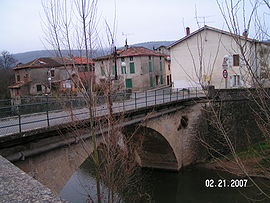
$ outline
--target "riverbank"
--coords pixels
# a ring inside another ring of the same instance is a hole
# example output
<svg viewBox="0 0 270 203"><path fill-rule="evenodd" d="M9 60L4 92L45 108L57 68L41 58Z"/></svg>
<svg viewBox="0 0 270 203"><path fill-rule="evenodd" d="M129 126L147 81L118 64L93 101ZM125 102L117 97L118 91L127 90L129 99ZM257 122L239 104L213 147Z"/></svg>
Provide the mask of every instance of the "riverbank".
<svg viewBox="0 0 270 203"><path fill-rule="evenodd" d="M209 162L205 163L199 164L199 167L223 171L239 176L243 176L260 177L270 179L270 139L260 142L244 150L240 151L236 153L237 159L230 155L225 158L219 159L214 159ZM238 162L236 161L238 158Z"/></svg>

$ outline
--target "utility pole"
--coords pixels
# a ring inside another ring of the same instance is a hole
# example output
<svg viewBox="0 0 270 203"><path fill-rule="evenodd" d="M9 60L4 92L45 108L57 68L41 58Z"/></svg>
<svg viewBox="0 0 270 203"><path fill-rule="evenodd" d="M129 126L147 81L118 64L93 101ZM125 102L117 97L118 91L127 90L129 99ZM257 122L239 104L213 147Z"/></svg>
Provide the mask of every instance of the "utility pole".
<svg viewBox="0 0 270 203"><path fill-rule="evenodd" d="M117 71L117 53L116 46L114 46L114 59L115 73L115 80L118 80Z"/></svg>

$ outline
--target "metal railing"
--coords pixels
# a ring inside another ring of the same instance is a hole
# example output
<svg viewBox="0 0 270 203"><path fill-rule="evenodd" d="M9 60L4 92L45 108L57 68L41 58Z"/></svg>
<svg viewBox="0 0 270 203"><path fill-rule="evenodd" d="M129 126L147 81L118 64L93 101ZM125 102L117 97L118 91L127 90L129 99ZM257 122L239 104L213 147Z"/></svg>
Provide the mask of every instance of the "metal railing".
<svg viewBox="0 0 270 203"><path fill-rule="evenodd" d="M19 133L38 128L48 127L69 122L84 120L89 118L89 109L87 106L87 102L84 98L80 97L54 99L47 97L45 101L15 105L0 106L0 136L2 135ZM205 93L202 89L196 88L176 89L166 88L168 89L152 90L142 92L126 93L124 92L120 94L112 94L111 97L113 104L112 108L114 113L123 112L129 110L134 110L146 107L174 101L205 96ZM106 115L108 112L104 96L95 96L96 104L94 111L95 115L98 116Z"/></svg>

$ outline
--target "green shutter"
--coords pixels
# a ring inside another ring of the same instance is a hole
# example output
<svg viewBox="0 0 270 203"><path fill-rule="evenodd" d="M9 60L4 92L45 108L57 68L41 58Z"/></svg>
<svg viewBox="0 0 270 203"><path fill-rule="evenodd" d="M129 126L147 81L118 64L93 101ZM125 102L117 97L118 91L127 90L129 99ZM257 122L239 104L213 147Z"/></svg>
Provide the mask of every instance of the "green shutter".
<svg viewBox="0 0 270 203"><path fill-rule="evenodd" d="M121 66L121 72L122 74L126 74L126 66Z"/></svg>
<svg viewBox="0 0 270 203"><path fill-rule="evenodd" d="M163 68L162 64L162 61L160 61L160 70L161 72Z"/></svg>
<svg viewBox="0 0 270 203"><path fill-rule="evenodd" d="M125 80L126 86L126 88L132 88L132 79L127 79Z"/></svg>
<svg viewBox="0 0 270 203"><path fill-rule="evenodd" d="M152 63L153 62L149 61L149 72L152 72Z"/></svg>
<svg viewBox="0 0 270 203"><path fill-rule="evenodd" d="M135 69L134 62L130 62L130 71L131 75L133 73L135 73Z"/></svg>
<svg viewBox="0 0 270 203"><path fill-rule="evenodd" d="M150 76L150 87L153 87L154 85L154 81L152 76Z"/></svg>
<svg viewBox="0 0 270 203"><path fill-rule="evenodd" d="M113 66L112 69L112 75L115 75L116 73L116 68L118 67Z"/></svg>
<svg viewBox="0 0 270 203"><path fill-rule="evenodd" d="M161 75L160 78L160 83L163 84L163 75Z"/></svg>

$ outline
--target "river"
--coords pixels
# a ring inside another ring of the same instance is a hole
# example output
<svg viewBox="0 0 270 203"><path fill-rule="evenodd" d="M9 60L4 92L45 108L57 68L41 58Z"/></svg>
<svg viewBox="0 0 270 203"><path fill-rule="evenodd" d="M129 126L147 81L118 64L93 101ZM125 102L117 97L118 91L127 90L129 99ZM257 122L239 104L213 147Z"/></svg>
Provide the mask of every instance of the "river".
<svg viewBox="0 0 270 203"><path fill-rule="evenodd" d="M249 198L260 199L260 202L270 202L269 200L263 200L264 195L258 196L259 192L249 179L232 175L227 173L206 169L194 167L189 167L178 173L154 170L140 170L140 173L143 178L144 192L149 194L151 202L162 203L174 203L178 202L189 203L211 203L250 202ZM85 203L89 199L88 193L92 197L94 197L96 192L95 185L95 179L91 173L91 162L85 161L80 167L72 176L60 192L60 197L67 200L72 203ZM260 185L267 194L270 194L270 181L262 178L256 178L255 182ZM143 201L135 201L139 203Z"/></svg>

